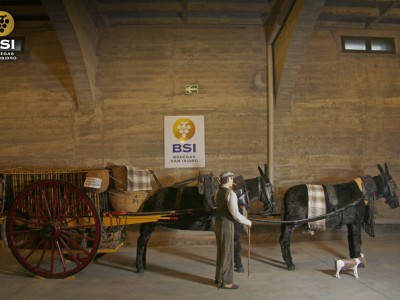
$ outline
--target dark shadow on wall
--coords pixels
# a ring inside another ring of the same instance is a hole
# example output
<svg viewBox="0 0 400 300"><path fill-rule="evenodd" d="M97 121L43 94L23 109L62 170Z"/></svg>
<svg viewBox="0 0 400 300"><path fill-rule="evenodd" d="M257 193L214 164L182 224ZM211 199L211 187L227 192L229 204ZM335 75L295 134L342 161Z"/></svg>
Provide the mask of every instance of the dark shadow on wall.
<svg viewBox="0 0 400 300"><path fill-rule="evenodd" d="M49 31L38 31L32 34L30 38L26 40L28 50L31 52L30 59L34 65L35 58L39 60L44 64L47 69L42 72L48 72L52 75L43 74L43 79L49 78L53 76L60 84L64 89L65 93L69 95L74 102L75 109L78 107L77 97L71 72L62 47L55 31ZM42 85L45 89L54 90L54 82L51 80L44 80L38 85Z"/></svg>

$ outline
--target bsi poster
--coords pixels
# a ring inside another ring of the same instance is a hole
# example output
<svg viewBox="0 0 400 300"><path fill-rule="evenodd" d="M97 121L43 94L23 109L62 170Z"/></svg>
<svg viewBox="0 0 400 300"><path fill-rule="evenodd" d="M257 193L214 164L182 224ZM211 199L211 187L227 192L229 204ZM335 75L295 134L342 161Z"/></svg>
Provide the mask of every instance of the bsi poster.
<svg viewBox="0 0 400 300"><path fill-rule="evenodd" d="M196 168L205 167L205 151L204 128L204 116L164 116L164 146L165 168Z"/></svg>

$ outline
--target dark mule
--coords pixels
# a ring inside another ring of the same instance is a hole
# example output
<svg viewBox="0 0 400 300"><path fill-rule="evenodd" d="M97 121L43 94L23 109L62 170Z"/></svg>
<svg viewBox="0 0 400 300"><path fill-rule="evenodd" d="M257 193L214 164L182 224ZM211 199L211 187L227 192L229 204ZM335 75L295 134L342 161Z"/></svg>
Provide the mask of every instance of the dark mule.
<svg viewBox="0 0 400 300"><path fill-rule="evenodd" d="M144 212L177 210L177 211L188 210L188 212L177 216L177 220L165 222L151 223L142 223L140 226L140 235L137 241L137 249L136 264L137 272L142 273L146 267L146 255L147 245L151 235L157 224L174 229L204 231L212 231L214 223L214 196L219 186L219 179L205 174L201 192L197 186L175 186L159 188L145 203L143 209ZM238 197L242 201L253 200L254 195L258 195L260 200L264 203L264 207L269 209L275 206L272 189L270 193L270 182L259 176L261 183L256 185L250 184L251 180L259 180L256 178L245 181L250 183L245 193L243 190L237 191ZM248 199L244 195L252 195ZM273 198L268 198L269 194ZM240 240L237 241L240 245ZM239 256L240 254L240 247L239 248Z"/></svg>
<svg viewBox="0 0 400 300"><path fill-rule="evenodd" d="M242 214L246 215L248 207L250 209L250 203L256 201L261 200L264 205L262 213L272 213L276 211L276 205L274 197L273 187L267 175L267 165L264 165L264 172L259 166L258 169L261 176L254 178L244 180L242 176L234 177L235 191L238 197L239 210ZM241 223L235 222L234 233L234 270L237 272L244 272L244 269L241 258L241 244L240 239L243 226Z"/></svg>
<svg viewBox="0 0 400 300"><path fill-rule="evenodd" d="M361 176L363 191L361 191L356 181L331 186L337 194L335 199L338 203L326 201L326 211L329 215L326 219L326 228L340 228L345 224L347 224L349 253L351 258L359 257L361 252L361 238L362 226L364 226L367 233L374 237L373 226L374 222L373 211L373 201L376 199L384 198L391 209L399 206L396 190L397 187L389 172L387 164L385 162L385 171L380 164L377 164L380 174L374 177L368 176ZM290 237L296 226L296 222L290 222L296 220L302 220L308 218L308 189L306 184L292 186L286 193L282 205L282 217L281 234L279 239L283 258L289 270L295 270L290 250ZM323 186L326 195L328 186Z"/></svg>

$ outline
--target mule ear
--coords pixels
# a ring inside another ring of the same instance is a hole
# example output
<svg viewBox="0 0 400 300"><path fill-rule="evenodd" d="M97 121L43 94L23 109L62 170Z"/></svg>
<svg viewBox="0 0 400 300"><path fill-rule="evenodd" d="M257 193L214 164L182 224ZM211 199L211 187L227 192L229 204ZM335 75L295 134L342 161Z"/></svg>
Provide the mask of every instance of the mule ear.
<svg viewBox="0 0 400 300"><path fill-rule="evenodd" d="M384 174L384 171L381 165L379 164L377 164L377 166L381 174Z"/></svg>
<svg viewBox="0 0 400 300"><path fill-rule="evenodd" d="M384 167L385 167L385 171L388 175L389 173L389 171L387 163L385 162Z"/></svg>
<svg viewBox="0 0 400 300"><path fill-rule="evenodd" d="M258 166L258 168L259 172L262 177L264 176L264 174L260 166Z"/></svg>

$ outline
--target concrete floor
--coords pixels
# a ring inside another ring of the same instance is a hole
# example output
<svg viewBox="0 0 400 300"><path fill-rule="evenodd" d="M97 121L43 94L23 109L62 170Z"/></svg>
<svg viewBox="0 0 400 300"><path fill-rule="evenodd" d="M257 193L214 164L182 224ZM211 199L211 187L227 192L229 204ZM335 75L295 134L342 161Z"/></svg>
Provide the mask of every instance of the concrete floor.
<svg viewBox="0 0 400 300"><path fill-rule="evenodd" d="M377 235L374 239L363 234L363 251L367 259L367 267L359 269L359 279L354 278L352 274L344 271L340 280L334 277L334 257L348 257L347 243L344 230L340 233L338 239L324 240L317 236L301 241L292 242L292 253L296 266L296 271L287 271L284 266L278 242L251 244L250 272L248 275L248 247L245 236L242 250L246 273L235 273L235 282L240 285L240 290L219 290L213 282L214 277L216 248L212 244L173 246L151 246L148 251L148 271L143 274L135 274L135 233L129 232L129 242L116 253L107 255L87 267L73 277L61 280L36 278L22 267L15 259L8 248L0 248L0 300L17 299L140 299L231 299L249 300L254 299L353 299L369 299L373 300L386 299L400 299L399 267L400 263L400 225L377 227ZM252 240L257 238L257 228L253 226ZM213 233L208 233L206 240L210 241Z"/></svg>

